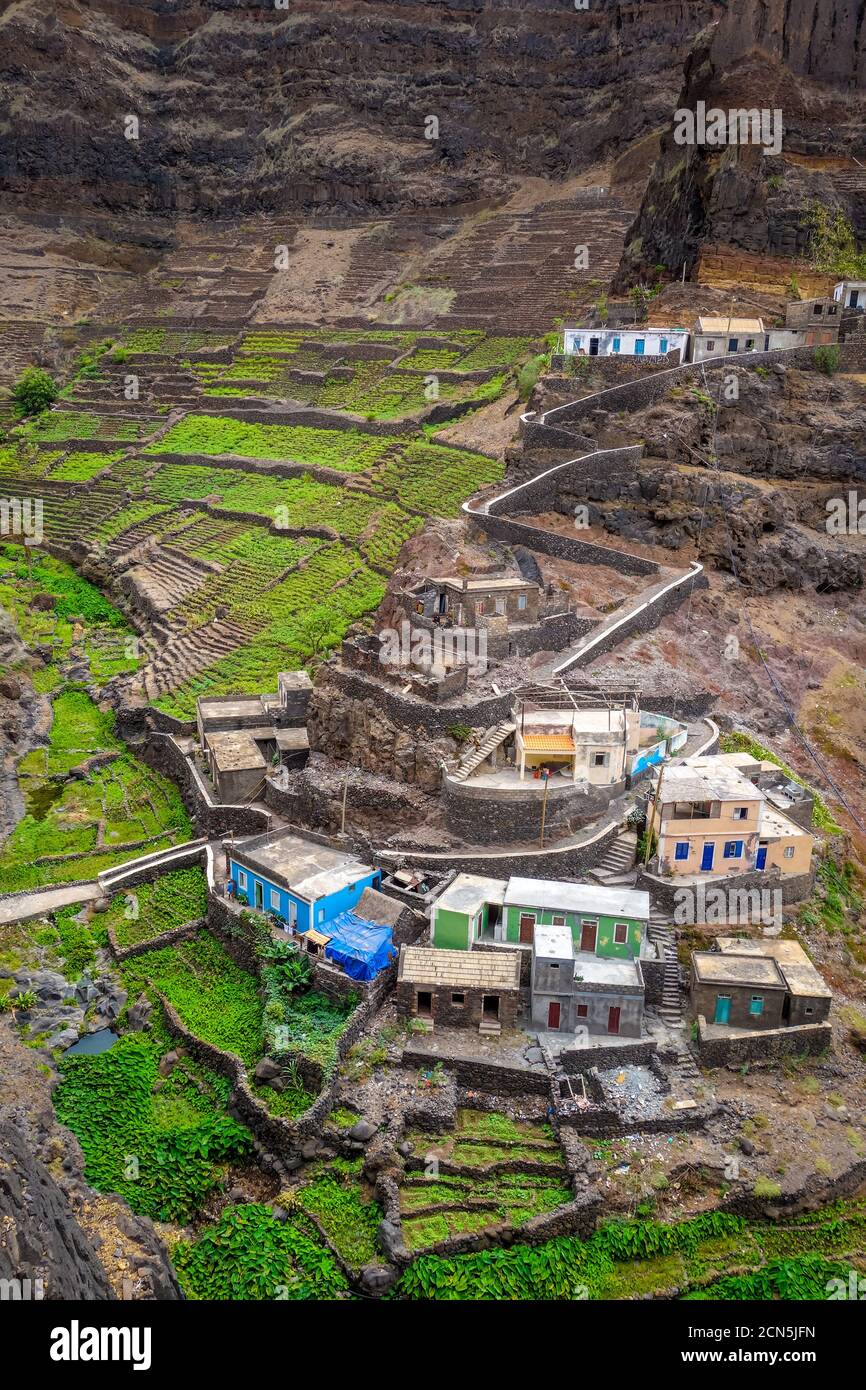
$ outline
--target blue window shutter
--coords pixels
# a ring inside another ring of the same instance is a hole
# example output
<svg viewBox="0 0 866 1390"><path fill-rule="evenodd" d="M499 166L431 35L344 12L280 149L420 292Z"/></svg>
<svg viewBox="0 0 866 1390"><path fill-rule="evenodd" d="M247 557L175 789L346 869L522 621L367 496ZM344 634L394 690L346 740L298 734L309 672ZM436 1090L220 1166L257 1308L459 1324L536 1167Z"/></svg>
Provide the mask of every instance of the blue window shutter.
<svg viewBox="0 0 866 1390"><path fill-rule="evenodd" d="M680 860L686 860L689 856L689 842L677 842L675 850L675 859Z"/></svg>

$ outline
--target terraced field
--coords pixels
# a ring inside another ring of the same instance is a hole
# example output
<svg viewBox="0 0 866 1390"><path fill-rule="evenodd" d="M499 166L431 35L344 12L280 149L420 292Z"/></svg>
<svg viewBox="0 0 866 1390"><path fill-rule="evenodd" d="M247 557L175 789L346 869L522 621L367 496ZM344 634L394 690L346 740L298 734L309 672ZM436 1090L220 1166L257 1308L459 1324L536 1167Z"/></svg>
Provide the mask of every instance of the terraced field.
<svg viewBox="0 0 866 1390"><path fill-rule="evenodd" d="M0 450L0 490L41 507L45 545L54 554L79 564L84 546L106 569L106 581L143 634L137 678L145 694L166 713L188 721L199 695L274 689L278 672L318 661L343 638L348 627L378 607L403 545L432 516L456 516L466 497L502 476L502 465L485 455L429 441L415 423L390 430L355 418L343 428L294 408L251 419L242 397L255 395L262 378L274 385L293 372L292 385L313 381L322 404L363 414L395 419L409 403L428 410L433 399L489 399L532 344L530 338L491 338L467 328L442 339L412 331L375 329L239 329L237 333L144 325L114 333L114 351L103 345L77 370L57 407L21 425ZM191 407L211 390L237 390L239 399L213 414ZM122 394L131 374L143 390L133 403ZM135 663L108 671L133 675Z"/></svg>

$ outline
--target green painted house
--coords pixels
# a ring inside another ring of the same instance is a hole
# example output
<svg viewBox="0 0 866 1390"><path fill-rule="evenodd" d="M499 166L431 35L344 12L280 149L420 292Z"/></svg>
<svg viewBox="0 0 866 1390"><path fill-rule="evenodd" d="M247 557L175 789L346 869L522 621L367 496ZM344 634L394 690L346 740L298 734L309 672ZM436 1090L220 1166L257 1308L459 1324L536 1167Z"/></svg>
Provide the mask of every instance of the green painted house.
<svg viewBox="0 0 866 1390"><path fill-rule="evenodd" d="M649 895L646 891L592 884L513 877L506 882L474 875L460 874L434 904L431 923L433 946L449 949L470 949L476 940L532 946L536 925L569 926L576 951L582 951L613 959L634 959L639 957L649 918Z"/></svg>

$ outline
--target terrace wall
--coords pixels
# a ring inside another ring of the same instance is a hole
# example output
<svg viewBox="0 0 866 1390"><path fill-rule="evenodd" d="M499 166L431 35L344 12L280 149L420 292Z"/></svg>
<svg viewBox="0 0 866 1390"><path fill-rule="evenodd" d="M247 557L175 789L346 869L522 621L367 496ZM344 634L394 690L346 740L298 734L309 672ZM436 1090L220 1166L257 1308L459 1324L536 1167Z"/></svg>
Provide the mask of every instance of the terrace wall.
<svg viewBox="0 0 866 1390"><path fill-rule="evenodd" d="M516 1097L527 1094L550 1096L550 1079L547 1072L537 1072L500 1062L452 1055L437 1048L437 1052L429 1052L416 1045L405 1048L402 1055L403 1066L429 1068L439 1062L456 1076L458 1084L467 1089L478 1090L499 1096Z"/></svg>
<svg viewBox="0 0 866 1390"><path fill-rule="evenodd" d="M698 1015L697 1053L701 1065L712 1067L729 1066L738 1067L756 1060L774 1060L788 1056L815 1055L832 1049L832 1026L827 1022L817 1024L799 1025L755 1031L746 1036L739 1035L722 1037L708 1036L706 1017Z"/></svg>
<svg viewBox="0 0 866 1390"><path fill-rule="evenodd" d="M441 780L445 819L448 830L463 843L481 845L501 845L527 842L540 836L544 783L529 781L522 790L492 788L469 779L461 784L446 776ZM624 781L605 786L592 786L584 782L575 783L559 777L549 783L545 815L545 834L572 832L593 822L608 809L610 802L624 793L626 785Z"/></svg>
<svg viewBox="0 0 866 1390"><path fill-rule="evenodd" d="M518 846L504 853L497 851L455 851L427 852L421 847L407 847L396 851L382 848L375 851L377 862L384 868L404 863L434 869L492 875L504 878L513 875L544 877L579 876L600 862L607 848L620 833L619 823L613 819L595 834L575 841L570 839L564 844L535 849L527 846Z"/></svg>

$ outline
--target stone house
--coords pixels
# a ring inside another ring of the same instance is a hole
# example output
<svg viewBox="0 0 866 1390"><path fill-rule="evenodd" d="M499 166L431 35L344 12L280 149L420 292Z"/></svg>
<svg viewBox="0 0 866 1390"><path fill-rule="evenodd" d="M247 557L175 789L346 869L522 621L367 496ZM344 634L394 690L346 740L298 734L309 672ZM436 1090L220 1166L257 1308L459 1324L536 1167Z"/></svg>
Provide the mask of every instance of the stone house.
<svg viewBox="0 0 866 1390"><path fill-rule="evenodd" d="M536 624L539 619L540 591L538 584L513 576L482 576L475 578L447 577L427 580L411 593L415 611L418 615L464 627L476 627L497 617L505 619L506 624Z"/></svg>
<svg viewBox="0 0 866 1390"><path fill-rule="evenodd" d="M657 859L658 873L680 876L727 876L777 867L782 875L797 875L809 872L814 842L811 833L769 802L768 794L723 757L706 756L687 759L676 766L661 768L649 817L658 835Z"/></svg>
<svg viewBox="0 0 866 1390"><path fill-rule="evenodd" d="M397 1008L402 1016L421 1019L431 1029L435 1026L472 1028L484 1034L497 1034L516 1025L520 994L520 959L517 952L475 952L403 945L400 949L396 995Z"/></svg>
<svg viewBox="0 0 866 1390"><path fill-rule="evenodd" d="M273 766L303 767L310 752L306 723L312 684L306 671L279 673L277 694L199 698L197 702L197 737L202 759L212 781L217 801L230 804L244 804L262 795L265 779Z"/></svg>
<svg viewBox="0 0 866 1390"><path fill-rule="evenodd" d="M838 327L841 316L839 303L831 296L792 301L786 304L785 327L789 329L804 331L819 329L834 330L838 337Z"/></svg>
<svg viewBox="0 0 866 1390"><path fill-rule="evenodd" d="M798 942L783 940L751 940L726 937L716 939L716 950L692 953L690 993L692 1008L707 1024L722 1028L765 1030L824 1022L828 1016L832 999L831 991Z"/></svg>

